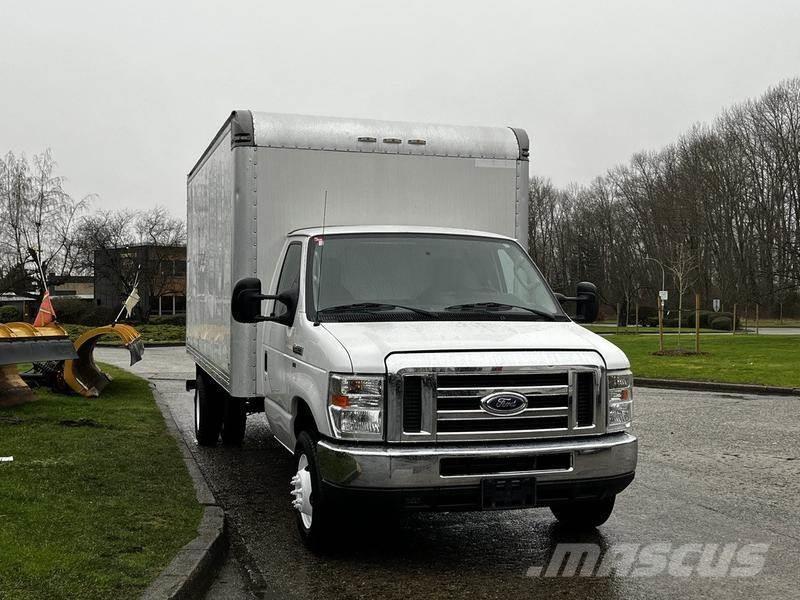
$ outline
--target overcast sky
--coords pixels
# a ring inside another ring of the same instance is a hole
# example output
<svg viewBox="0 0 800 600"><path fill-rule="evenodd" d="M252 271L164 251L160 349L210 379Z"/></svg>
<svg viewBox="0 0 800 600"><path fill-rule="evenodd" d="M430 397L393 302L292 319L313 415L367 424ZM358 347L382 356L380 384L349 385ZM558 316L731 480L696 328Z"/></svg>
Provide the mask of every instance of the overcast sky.
<svg viewBox="0 0 800 600"><path fill-rule="evenodd" d="M696 122L711 120L723 107L759 94L782 79L800 75L800 2L779 0L627 1L417 1L187 2L168 1L104 2L26 0L3 3L0 16L0 151L35 153L51 147L71 195L98 194L97 208L166 206L178 216L185 212L185 175L232 108L247 108L267 111L480 125L509 125L526 128L532 140L532 173L551 177L557 184L584 183L641 149L654 149L670 142Z"/></svg>

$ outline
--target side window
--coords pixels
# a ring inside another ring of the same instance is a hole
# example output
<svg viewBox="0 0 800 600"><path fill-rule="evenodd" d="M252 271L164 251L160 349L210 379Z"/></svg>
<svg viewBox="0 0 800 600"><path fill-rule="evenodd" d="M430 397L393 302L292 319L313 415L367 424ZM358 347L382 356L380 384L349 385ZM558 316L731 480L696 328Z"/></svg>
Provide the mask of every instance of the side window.
<svg viewBox="0 0 800 600"><path fill-rule="evenodd" d="M279 278L276 293L279 294L295 289L299 290L300 278L301 252L301 243L291 243L287 250Z"/></svg>

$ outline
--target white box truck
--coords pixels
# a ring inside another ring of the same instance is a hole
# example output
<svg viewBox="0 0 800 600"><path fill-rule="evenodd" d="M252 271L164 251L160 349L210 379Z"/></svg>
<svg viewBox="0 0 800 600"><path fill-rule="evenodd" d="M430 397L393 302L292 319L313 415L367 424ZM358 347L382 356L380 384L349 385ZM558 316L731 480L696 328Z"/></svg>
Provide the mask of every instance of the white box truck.
<svg viewBox="0 0 800 600"><path fill-rule="evenodd" d="M195 405L197 442L206 446L242 443L247 414L264 410L273 436L295 456L296 468L287 490L303 541L312 546L324 545L347 508L364 501L424 510L475 510L548 506L559 521L575 527L597 527L610 516L616 495L634 479L638 440L631 434L632 376L628 359L617 347L575 323L597 318L595 286L582 282L572 298L553 293L528 255L528 137L521 128L465 127L234 111L188 175L188 276L187 350L196 362ZM569 317L560 304L575 304L575 320Z"/></svg>

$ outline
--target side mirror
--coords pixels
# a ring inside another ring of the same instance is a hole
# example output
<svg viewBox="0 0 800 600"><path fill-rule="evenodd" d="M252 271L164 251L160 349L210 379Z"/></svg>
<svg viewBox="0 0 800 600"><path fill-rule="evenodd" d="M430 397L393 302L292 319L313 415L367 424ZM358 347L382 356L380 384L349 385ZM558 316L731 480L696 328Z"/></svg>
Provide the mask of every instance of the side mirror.
<svg viewBox="0 0 800 600"><path fill-rule="evenodd" d="M231 304L231 312L235 321L243 323L254 323L266 321L271 321L289 325L293 322L296 303L296 297L292 294L288 293L277 295L266 295L261 293L261 281L257 278L244 278L235 284L232 295ZM260 303L265 300L274 300L286 305L287 311L279 316L262 316Z"/></svg>
<svg viewBox="0 0 800 600"><path fill-rule="evenodd" d="M587 282L579 282L576 287L576 297L567 297L562 294L556 293L555 296L560 303L571 302L576 302L576 310L575 321L581 323L591 323L597 320L599 309L599 304L597 300L597 288L593 283Z"/></svg>

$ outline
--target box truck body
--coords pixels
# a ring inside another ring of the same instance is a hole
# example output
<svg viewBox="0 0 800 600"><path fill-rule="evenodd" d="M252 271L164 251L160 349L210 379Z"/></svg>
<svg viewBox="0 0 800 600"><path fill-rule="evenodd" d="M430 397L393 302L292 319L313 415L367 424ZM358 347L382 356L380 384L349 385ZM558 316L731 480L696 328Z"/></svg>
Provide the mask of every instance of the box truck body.
<svg viewBox="0 0 800 600"><path fill-rule="evenodd" d="M528 182L527 135L509 128L459 127L326 118L236 111L188 176L188 285L187 346L191 355L235 397L250 397L259 393L256 377L256 324L236 324L230 314L230 298L233 282L249 275L270 282L288 232L305 227L325 225L423 225L485 230L512 237L527 245Z"/></svg>
<svg viewBox="0 0 800 600"><path fill-rule="evenodd" d="M572 300L554 295L528 257L528 137L523 130L504 127L464 127L234 111L188 175L187 349L198 365L196 404L198 440L214 445L221 429L223 440L241 442L245 415L264 406L273 435L299 460L292 495L305 541L319 540L330 522L320 506L340 493L422 489L417 505L430 508L454 506L463 491L471 509L548 505L574 520L577 489L588 490L581 506L584 514L603 512L634 475L637 440L630 434L631 380L627 358L615 347L571 321L560 309L559 301L573 301L588 315L597 304L589 283ZM311 487L318 503L313 527Z"/></svg>

